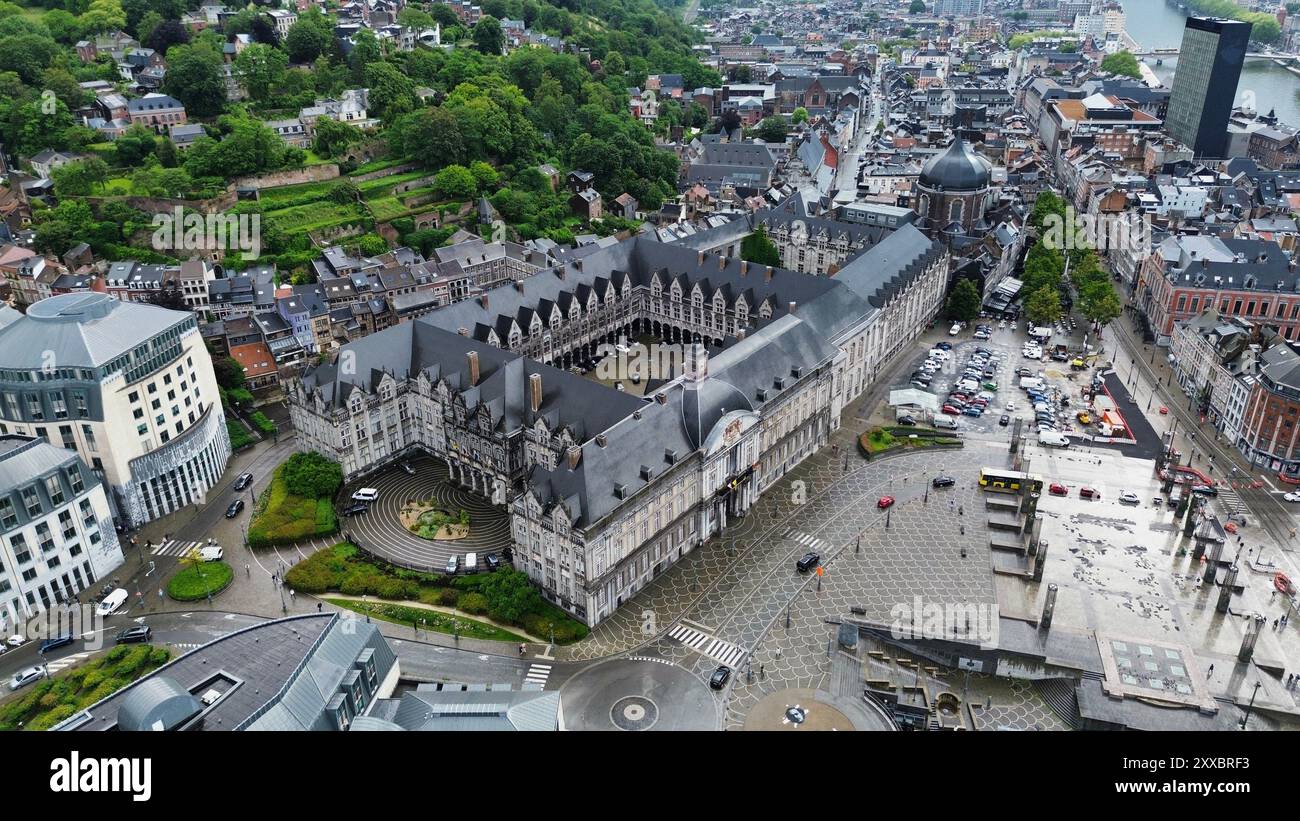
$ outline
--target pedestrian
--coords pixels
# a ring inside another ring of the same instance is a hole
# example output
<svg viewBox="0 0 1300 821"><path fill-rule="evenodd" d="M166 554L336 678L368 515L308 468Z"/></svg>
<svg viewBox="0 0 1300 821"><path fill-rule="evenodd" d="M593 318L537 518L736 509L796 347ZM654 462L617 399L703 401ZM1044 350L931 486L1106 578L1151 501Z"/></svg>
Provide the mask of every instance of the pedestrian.
<svg viewBox="0 0 1300 821"><path fill-rule="evenodd" d="M290 597L292 599L294 599L295 595L295 591L291 588L289 591Z"/></svg>
<svg viewBox="0 0 1300 821"><path fill-rule="evenodd" d="M526 651L525 644L521 643L518 648L518 652L521 657L525 655Z"/></svg>
<svg viewBox="0 0 1300 821"><path fill-rule="evenodd" d="M1208 668L1207 675L1207 680L1213 673L1214 669L1214 665L1215 664L1211 663Z"/></svg>
<svg viewBox="0 0 1300 821"><path fill-rule="evenodd" d="M1272 628L1274 631L1278 630L1279 624L1279 619L1275 619L1273 623Z"/></svg>
<svg viewBox="0 0 1300 821"><path fill-rule="evenodd" d="M1288 674L1286 685L1287 689L1290 689L1294 678L1294 674Z"/></svg>
<svg viewBox="0 0 1300 821"><path fill-rule="evenodd" d="M322 604L323 603L319 602L317 604L317 608L318 612L322 612Z"/></svg>
<svg viewBox="0 0 1300 821"><path fill-rule="evenodd" d="M246 573L246 577L250 577L251 579L251 569L249 563L246 562L245 567Z"/></svg>

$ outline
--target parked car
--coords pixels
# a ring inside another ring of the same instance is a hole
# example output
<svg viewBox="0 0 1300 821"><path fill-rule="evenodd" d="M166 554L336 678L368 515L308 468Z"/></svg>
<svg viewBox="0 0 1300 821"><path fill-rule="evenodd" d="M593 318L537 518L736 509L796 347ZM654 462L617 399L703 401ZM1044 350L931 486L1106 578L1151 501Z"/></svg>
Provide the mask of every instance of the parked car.
<svg viewBox="0 0 1300 821"><path fill-rule="evenodd" d="M34 667L30 667L20 671L12 677L9 683L9 690L15 691L45 677L45 671L43 667L38 666Z"/></svg>
<svg viewBox="0 0 1300 821"><path fill-rule="evenodd" d="M203 562L207 562L220 561L223 557L223 548L216 545L203 546L200 550L200 556Z"/></svg>
<svg viewBox="0 0 1300 821"><path fill-rule="evenodd" d="M411 476L415 476L416 472L415 468L408 462L403 461L400 466L402 470L406 473Z"/></svg>
<svg viewBox="0 0 1300 821"><path fill-rule="evenodd" d="M950 327L949 334L951 336L955 336L959 335L961 331L961 327L959 323L955 323Z"/></svg>
<svg viewBox="0 0 1300 821"><path fill-rule="evenodd" d="M962 414L973 417L979 417L983 414L982 408L973 405L963 409Z"/></svg>
<svg viewBox="0 0 1300 821"><path fill-rule="evenodd" d="M1296 502L1300 502L1300 492L1290 492L1283 495L1285 501L1294 503Z"/></svg>
<svg viewBox="0 0 1300 821"><path fill-rule="evenodd" d="M150 642L152 636L152 632L150 627L146 625L137 625L125 629L119 632L115 637L115 644Z"/></svg>
<svg viewBox="0 0 1300 821"><path fill-rule="evenodd" d="M1093 488L1087 486L1080 488L1079 494L1080 498L1096 500L1101 499L1099 491Z"/></svg>
<svg viewBox="0 0 1300 821"><path fill-rule="evenodd" d="M25 636L20 634L15 634L8 637L4 642L10 647L19 647L26 643L29 639Z"/></svg>
<svg viewBox="0 0 1300 821"><path fill-rule="evenodd" d="M1049 486L1049 494L1057 496L1068 496L1068 490L1065 485L1058 483L1051 483Z"/></svg>
<svg viewBox="0 0 1300 821"><path fill-rule="evenodd" d="M369 505L364 503L354 503L343 510L342 512L344 516L350 517L368 512Z"/></svg>
<svg viewBox="0 0 1300 821"><path fill-rule="evenodd" d="M877 505L878 509L886 509L892 506L895 502L895 498L891 496L882 496L878 501Z"/></svg>
<svg viewBox="0 0 1300 821"><path fill-rule="evenodd" d="M729 679L731 674L731 669L725 665L721 665L714 671L709 680L709 686L715 690L722 690L725 686Z"/></svg>
<svg viewBox="0 0 1300 821"><path fill-rule="evenodd" d="M233 486L234 491L242 491L249 487L253 480L253 474L249 472L244 472L236 480Z"/></svg>
<svg viewBox="0 0 1300 821"><path fill-rule="evenodd" d="M907 415L898 417L898 424L905 426L915 426L917 423L914 417Z"/></svg>
<svg viewBox="0 0 1300 821"><path fill-rule="evenodd" d="M459 568L459 558L457 555L453 555L448 558L446 565L446 573L449 575L455 575Z"/></svg>
<svg viewBox="0 0 1300 821"><path fill-rule="evenodd" d="M952 343L945 341L941 341L943 342L936 343L935 347L947 351L952 351Z"/></svg>
<svg viewBox="0 0 1300 821"><path fill-rule="evenodd" d="M999 425L1004 427L1009 425L1010 421L1010 416L1004 413L999 420Z"/></svg>
<svg viewBox="0 0 1300 821"><path fill-rule="evenodd" d="M820 564L820 555L814 552L810 552L803 555L796 563L796 570L799 572L809 572Z"/></svg>
<svg viewBox="0 0 1300 821"><path fill-rule="evenodd" d="M1118 500L1124 504L1134 504L1132 505L1140 504L1140 500L1136 493L1129 491L1124 491L1119 494Z"/></svg>
<svg viewBox="0 0 1300 821"><path fill-rule="evenodd" d="M39 651L42 655L48 651L72 644L76 638L71 633L49 638L42 641L39 647Z"/></svg>
<svg viewBox="0 0 1300 821"><path fill-rule="evenodd" d="M246 504L242 499L236 499L230 503L225 512L225 518L232 519L238 516Z"/></svg>
<svg viewBox="0 0 1300 821"><path fill-rule="evenodd" d="M932 487L936 488L947 487L955 486L955 478L950 476L936 476L932 481Z"/></svg>
<svg viewBox="0 0 1300 821"><path fill-rule="evenodd" d="M1216 497L1218 494L1217 488L1213 486L1204 484L1193 485L1192 492L1195 493L1207 496Z"/></svg>
<svg viewBox="0 0 1300 821"><path fill-rule="evenodd" d="M500 566L501 562L499 557L494 553L487 553L484 558L485 566L489 572L495 572Z"/></svg>
<svg viewBox="0 0 1300 821"><path fill-rule="evenodd" d="M957 408L950 404L945 404L942 408L942 413L952 415L960 415L961 411L957 409Z"/></svg>

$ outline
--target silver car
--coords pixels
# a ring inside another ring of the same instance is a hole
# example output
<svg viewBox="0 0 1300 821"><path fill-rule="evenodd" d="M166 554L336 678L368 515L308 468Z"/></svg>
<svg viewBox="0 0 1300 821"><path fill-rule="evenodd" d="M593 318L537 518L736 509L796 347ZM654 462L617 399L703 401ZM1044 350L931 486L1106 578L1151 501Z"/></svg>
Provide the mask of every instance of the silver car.
<svg viewBox="0 0 1300 821"><path fill-rule="evenodd" d="M35 666L20 671L14 675L9 684L9 690L15 691L45 677L45 671L43 667Z"/></svg>

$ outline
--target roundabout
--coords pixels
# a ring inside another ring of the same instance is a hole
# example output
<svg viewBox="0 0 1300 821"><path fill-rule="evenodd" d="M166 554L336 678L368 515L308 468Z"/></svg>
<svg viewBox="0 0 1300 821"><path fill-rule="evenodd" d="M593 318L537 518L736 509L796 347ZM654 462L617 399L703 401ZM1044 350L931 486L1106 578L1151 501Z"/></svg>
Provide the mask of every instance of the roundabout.
<svg viewBox="0 0 1300 821"><path fill-rule="evenodd" d="M428 455L408 460L417 473L411 477L396 464L350 484L345 491L345 498L362 486L376 488L380 493L367 512L341 520L340 526L345 538L372 554L402 566L430 571L443 571L450 556L473 552L480 553L499 552L510 544L509 515L477 493L457 486L450 481L445 463ZM430 500L433 507L450 511L468 511L470 523L468 535L452 540L426 539L412 532L403 524L402 510L409 502Z"/></svg>
<svg viewBox="0 0 1300 821"><path fill-rule="evenodd" d="M653 730L716 730L719 725L719 704L705 683L687 670L664 659L644 657L610 659L587 667L565 682L560 691L564 706L566 730L619 731L634 732Z"/></svg>

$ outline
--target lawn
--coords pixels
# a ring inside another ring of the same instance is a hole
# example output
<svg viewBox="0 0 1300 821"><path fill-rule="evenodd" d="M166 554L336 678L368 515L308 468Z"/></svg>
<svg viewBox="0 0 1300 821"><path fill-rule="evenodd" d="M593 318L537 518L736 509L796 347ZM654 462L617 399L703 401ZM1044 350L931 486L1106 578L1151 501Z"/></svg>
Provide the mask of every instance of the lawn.
<svg viewBox="0 0 1300 821"><path fill-rule="evenodd" d="M264 212L265 216L273 221L276 227L286 232L306 232L345 223L362 221L364 217L356 205L322 201L294 206L289 208Z"/></svg>
<svg viewBox="0 0 1300 821"><path fill-rule="evenodd" d="M409 626L418 621L421 628L450 635L456 634L468 638L518 643L528 641L524 637L487 623L460 616L455 616L437 611L397 604L377 602L365 602L341 599L325 599L336 606L386 621Z"/></svg>
<svg viewBox="0 0 1300 821"><path fill-rule="evenodd" d="M309 498L291 493L282 475L283 465L276 469L270 486L260 498L248 530L249 546L260 547L293 542L303 539L332 534L337 531L337 521L331 498Z"/></svg>
<svg viewBox="0 0 1300 821"><path fill-rule="evenodd" d="M103 656L39 681L0 707L0 730L45 730L96 702L107 697L168 662L172 653L165 647L138 644L115 646Z"/></svg>
<svg viewBox="0 0 1300 821"><path fill-rule="evenodd" d="M168 595L173 599L180 601L197 601L205 598L210 594L216 594L225 588L233 578L233 569L223 560L213 562L204 562L183 568L170 579L167 586Z"/></svg>
<svg viewBox="0 0 1300 821"><path fill-rule="evenodd" d="M249 445L253 444L255 440L243 425L237 421L231 419L227 419L226 424L232 448L236 450Z"/></svg>

